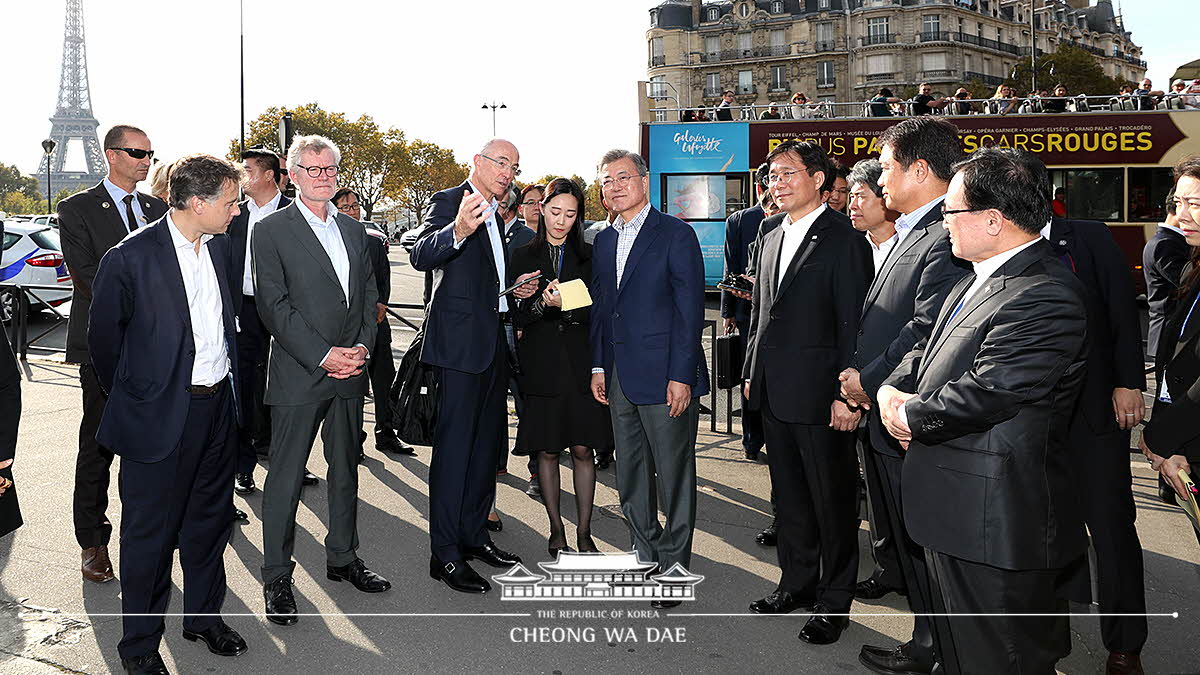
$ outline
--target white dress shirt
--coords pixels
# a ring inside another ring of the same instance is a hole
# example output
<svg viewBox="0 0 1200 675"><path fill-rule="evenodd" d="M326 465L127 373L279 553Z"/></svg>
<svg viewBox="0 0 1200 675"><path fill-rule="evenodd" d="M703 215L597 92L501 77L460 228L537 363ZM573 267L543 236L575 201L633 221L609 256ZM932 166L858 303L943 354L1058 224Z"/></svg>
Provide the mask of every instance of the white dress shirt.
<svg viewBox="0 0 1200 675"><path fill-rule="evenodd" d="M890 252L898 242L899 234L895 233L881 244L876 245L869 232L864 233L871 250L875 275L877 275Z"/></svg>
<svg viewBox="0 0 1200 675"><path fill-rule="evenodd" d="M199 251L196 250L196 243L187 241L168 214L168 228L179 265L187 299L195 354L191 377L191 385L212 386L228 377L230 367L225 339L223 320L223 306L217 277L207 244L214 235L201 234Z"/></svg>
<svg viewBox="0 0 1200 675"><path fill-rule="evenodd" d="M929 211L941 205L945 198L944 194L937 197L911 212L903 215L896 221L897 245L904 240L904 239L917 223L926 216Z"/></svg>
<svg viewBox="0 0 1200 675"><path fill-rule="evenodd" d="M113 183L106 177L103 181L104 186L113 200L113 205L116 209L127 230L131 232L137 228L131 228L127 216L124 202L124 198L128 195L133 195L131 203L134 214L138 221L138 228L147 224L147 222L141 204L136 194L127 192Z"/></svg>
<svg viewBox="0 0 1200 675"><path fill-rule="evenodd" d="M485 223L500 285L496 292L498 293L506 287L506 269L504 255L504 241L501 231L496 222L495 214L498 207L498 201L493 197L489 202L489 214ZM503 313L509 310L507 296L500 296L498 300L498 310ZM482 195L483 193L472 183L468 181L471 190ZM461 248L464 239L459 241L456 236L454 243L456 249Z"/></svg>
<svg viewBox="0 0 1200 675"><path fill-rule="evenodd" d="M1039 242L1041 238L1035 238L1030 241L981 261L972 263L975 275L975 279L957 304L951 310L951 317L968 304L973 296L998 270L1002 266L1022 251ZM907 403L899 407L899 416L905 426L909 426L906 408Z"/></svg>
<svg viewBox="0 0 1200 675"><path fill-rule="evenodd" d="M786 215L781 226L783 237L781 244L781 253L779 258L777 276L777 284L776 291L786 271L805 239L811 226L820 215L824 213L827 207L824 203L811 212L803 216L797 222L792 222L790 214Z"/></svg>
<svg viewBox="0 0 1200 675"><path fill-rule="evenodd" d="M266 216L276 211L282 194L277 190L273 198L260 208L252 197L247 202L248 220L246 234L245 267L243 276L242 291L244 295L254 296L254 287L251 244L251 235L256 224Z"/></svg>
<svg viewBox="0 0 1200 675"><path fill-rule="evenodd" d="M297 198L295 202L329 257L346 299L348 312L350 299L349 294L349 265L348 254L336 218L338 211L332 202L325 202L326 206L325 220L318 218L304 203L302 199Z"/></svg>

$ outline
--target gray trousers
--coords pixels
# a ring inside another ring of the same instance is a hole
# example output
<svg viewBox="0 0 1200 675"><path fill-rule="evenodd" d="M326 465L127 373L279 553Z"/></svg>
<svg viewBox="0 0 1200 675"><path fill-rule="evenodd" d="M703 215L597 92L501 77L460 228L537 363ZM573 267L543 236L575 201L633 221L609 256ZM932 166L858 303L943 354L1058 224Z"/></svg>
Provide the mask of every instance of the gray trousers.
<svg viewBox="0 0 1200 675"><path fill-rule="evenodd" d="M664 572L676 563L689 567L696 512L696 473L695 448L699 417L699 406L695 398L680 417L670 418L668 404L634 405L623 395L616 371L607 387L616 447L616 475L621 508L630 528L633 547L643 562L656 562ZM666 518L666 528L660 525L658 515L660 498Z"/></svg>
<svg viewBox="0 0 1200 675"><path fill-rule="evenodd" d="M335 398L307 405L271 407L272 441L270 448L268 473L263 488L263 518L264 562L261 572L264 583L270 583L293 572L296 564L293 560L295 521L306 464L319 427L321 431L325 458L328 465L327 484L329 503L328 533L325 539L328 565L345 566L357 558L358 455L360 450L360 433L363 423L363 397Z"/></svg>

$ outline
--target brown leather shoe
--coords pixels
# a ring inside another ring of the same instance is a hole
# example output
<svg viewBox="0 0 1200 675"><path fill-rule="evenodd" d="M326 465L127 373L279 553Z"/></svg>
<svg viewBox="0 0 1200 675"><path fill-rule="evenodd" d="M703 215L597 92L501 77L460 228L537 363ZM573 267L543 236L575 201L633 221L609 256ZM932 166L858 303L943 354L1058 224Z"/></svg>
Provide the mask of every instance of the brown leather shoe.
<svg viewBox="0 0 1200 675"><path fill-rule="evenodd" d="M81 553L81 570L83 579L97 583L102 583L114 580L114 576L106 545L83 549Z"/></svg>
<svg viewBox="0 0 1200 675"><path fill-rule="evenodd" d="M1144 675L1139 654L1126 652L1112 651L1109 655L1106 667L1106 675Z"/></svg>

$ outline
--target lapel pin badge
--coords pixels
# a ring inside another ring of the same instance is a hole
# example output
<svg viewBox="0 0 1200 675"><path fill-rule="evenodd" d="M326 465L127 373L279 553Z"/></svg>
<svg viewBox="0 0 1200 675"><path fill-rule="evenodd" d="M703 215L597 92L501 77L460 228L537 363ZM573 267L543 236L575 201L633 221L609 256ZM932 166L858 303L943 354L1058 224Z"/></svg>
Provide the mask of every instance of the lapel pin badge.
<svg viewBox="0 0 1200 675"><path fill-rule="evenodd" d="M102 208L109 208L110 206L108 202L102 202Z"/></svg>
<svg viewBox="0 0 1200 675"><path fill-rule="evenodd" d="M1065 239L1061 240L1059 240L1058 244L1061 246L1065 246L1067 243Z"/></svg>

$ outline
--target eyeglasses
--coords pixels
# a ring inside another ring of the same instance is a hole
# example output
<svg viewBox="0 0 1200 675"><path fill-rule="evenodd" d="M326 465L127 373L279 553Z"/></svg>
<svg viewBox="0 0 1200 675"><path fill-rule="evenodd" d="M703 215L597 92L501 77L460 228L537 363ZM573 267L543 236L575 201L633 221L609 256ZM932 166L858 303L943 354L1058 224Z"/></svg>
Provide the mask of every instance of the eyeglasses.
<svg viewBox="0 0 1200 675"><path fill-rule="evenodd" d="M322 166L309 166L297 165L297 167L306 171L310 177L315 178L319 177L323 173L329 177L335 177L338 173L339 167L335 165L320 167Z"/></svg>
<svg viewBox="0 0 1200 675"><path fill-rule="evenodd" d="M768 174L766 181L767 185L770 186L775 184L780 181L790 182L792 178L801 172L797 170L786 170L781 172L778 174Z"/></svg>
<svg viewBox="0 0 1200 675"><path fill-rule="evenodd" d="M134 159L140 160L148 157L153 158L154 154L154 150L148 150L135 148L121 147L110 147L106 150L116 150L124 152Z"/></svg>
<svg viewBox="0 0 1200 675"><path fill-rule="evenodd" d="M521 206L531 206L540 204L541 203L535 200L528 200L526 201L521 202Z"/></svg>
<svg viewBox="0 0 1200 675"><path fill-rule="evenodd" d="M491 161L496 164L498 168L502 171L512 170L514 176L521 176L521 170L518 164L514 164L506 159L495 159L481 153L480 156Z"/></svg>
<svg viewBox="0 0 1200 675"><path fill-rule="evenodd" d="M630 174L614 178L608 178L601 182L601 186L602 190L610 190L616 188L624 188L637 176Z"/></svg>
<svg viewBox="0 0 1200 675"><path fill-rule="evenodd" d="M978 212L984 209L946 209L944 204L944 202L940 208L941 217L944 221L947 216L962 213L969 213Z"/></svg>
<svg viewBox="0 0 1200 675"><path fill-rule="evenodd" d="M356 201L355 203L349 203L336 207L339 211L348 213L355 210L359 209L359 205Z"/></svg>

